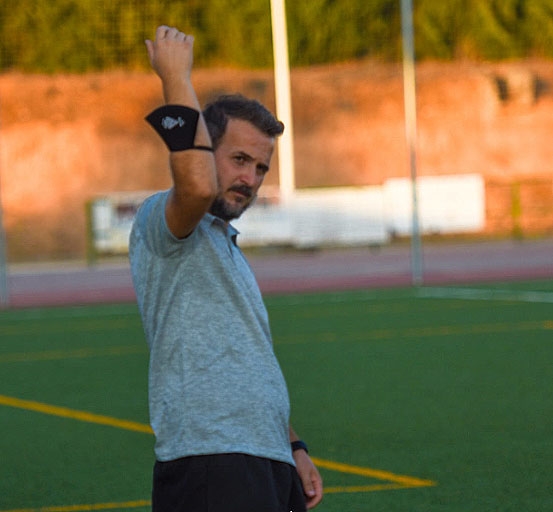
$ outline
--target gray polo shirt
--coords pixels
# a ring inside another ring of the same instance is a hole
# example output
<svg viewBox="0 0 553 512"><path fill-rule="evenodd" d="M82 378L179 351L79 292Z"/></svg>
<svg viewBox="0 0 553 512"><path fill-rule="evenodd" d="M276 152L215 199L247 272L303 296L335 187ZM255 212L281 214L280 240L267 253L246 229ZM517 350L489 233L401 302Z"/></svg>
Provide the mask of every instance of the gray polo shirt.
<svg viewBox="0 0 553 512"><path fill-rule="evenodd" d="M149 388L150 420L156 437L155 452L158 460L165 461L187 456L239 452L294 464L289 442L289 397L284 379L273 350L267 313L255 278L244 256L234 242L238 231L208 213L189 237L179 240L172 235L167 227L164 213L168 192L161 192L147 199L137 214L130 237L130 256L132 276L150 353Z"/></svg>

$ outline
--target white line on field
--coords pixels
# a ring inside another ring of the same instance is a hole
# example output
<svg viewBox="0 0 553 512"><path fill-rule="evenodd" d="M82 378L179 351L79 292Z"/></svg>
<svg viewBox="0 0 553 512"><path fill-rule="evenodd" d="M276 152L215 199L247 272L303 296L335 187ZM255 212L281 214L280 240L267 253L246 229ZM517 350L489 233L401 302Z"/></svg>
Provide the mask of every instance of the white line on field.
<svg viewBox="0 0 553 512"><path fill-rule="evenodd" d="M436 287L422 288L416 290L416 296L420 298L434 298L455 299L472 300L495 301L524 302L533 303L553 303L553 292L522 291L489 289L459 288Z"/></svg>

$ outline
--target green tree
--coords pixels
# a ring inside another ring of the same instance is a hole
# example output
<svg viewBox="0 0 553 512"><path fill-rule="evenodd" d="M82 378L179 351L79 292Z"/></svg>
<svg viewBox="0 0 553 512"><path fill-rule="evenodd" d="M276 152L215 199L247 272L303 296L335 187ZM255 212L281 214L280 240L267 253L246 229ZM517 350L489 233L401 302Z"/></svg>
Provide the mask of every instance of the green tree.
<svg viewBox="0 0 553 512"><path fill-rule="evenodd" d="M429 58L450 59L456 56L458 49L458 45L466 18L465 14L468 0L451 0L438 2L434 0L422 0L417 2L414 16L417 56Z"/></svg>
<svg viewBox="0 0 553 512"><path fill-rule="evenodd" d="M272 43L270 9L269 0L211 0L208 7L203 14L203 29L200 33L200 45L207 44L204 55L208 62L212 63L250 67L268 67L272 61Z"/></svg>
<svg viewBox="0 0 553 512"><path fill-rule="evenodd" d="M0 2L0 70L13 69L45 72L102 70L115 67L144 68L148 66L143 40L154 37L155 26L165 24L177 26L196 36L195 59L198 66L221 65L251 67L269 67L272 62L272 38L269 0L20 0ZM434 58L444 59L467 58L495 60L531 56L553 57L553 0L413 0L416 54L419 60ZM290 62L296 66L328 63L368 57L395 60L401 58L400 0L286 0Z"/></svg>
<svg viewBox="0 0 553 512"><path fill-rule="evenodd" d="M467 7L467 27L462 44L464 53L469 57L479 57L492 60L519 57L524 56L527 50L525 41L520 37L527 0L472 0Z"/></svg>
<svg viewBox="0 0 553 512"><path fill-rule="evenodd" d="M528 42L531 54L539 56L549 57L553 57L553 2L550 0L535 0L527 3L526 8L526 14L522 29L523 36Z"/></svg>
<svg viewBox="0 0 553 512"><path fill-rule="evenodd" d="M312 0L308 2L288 2L287 9L290 49L290 59L293 65L314 64L345 60L367 56L393 58L398 56L399 12L399 3L395 0L374 0L370 1L346 0Z"/></svg>

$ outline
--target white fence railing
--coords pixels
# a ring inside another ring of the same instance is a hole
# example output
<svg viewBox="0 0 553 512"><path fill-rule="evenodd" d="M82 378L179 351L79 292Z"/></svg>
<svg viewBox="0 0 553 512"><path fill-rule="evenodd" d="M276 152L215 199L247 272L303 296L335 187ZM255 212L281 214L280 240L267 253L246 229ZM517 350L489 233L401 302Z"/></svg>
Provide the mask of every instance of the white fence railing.
<svg viewBox="0 0 553 512"><path fill-rule="evenodd" d="M330 188L297 190L291 198L281 201L273 189L266 188L257 201L241 218L232 223L241 233L239 238L241 246L288 245L301 248L334 245L384 245L394 235L407 236L411 234L412 204L411 182L407 179L390 179L380 186ZM485 228L485 191L483 178L478 174L420 177L417 184L420 229L422 234L442 234L478 232ZM89 245L95 255L125 253L128 248L128 238L135 213L142 202L151 192L117 193L93 199L89 206Z"/></svg>

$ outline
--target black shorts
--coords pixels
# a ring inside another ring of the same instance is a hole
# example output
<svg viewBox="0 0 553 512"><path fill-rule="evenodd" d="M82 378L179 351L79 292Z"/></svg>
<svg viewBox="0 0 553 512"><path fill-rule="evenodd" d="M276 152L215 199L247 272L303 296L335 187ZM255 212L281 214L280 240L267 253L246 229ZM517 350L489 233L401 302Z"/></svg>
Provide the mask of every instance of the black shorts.
<svg viewBox="0 0 553 512"><path fill-rule="evenodd" d="M186 457L172 461L155 463L153 479L152 512L305 512L306 508L302 485L295 468L289 464L252 456L232 453L224 454Z"/></svg>

